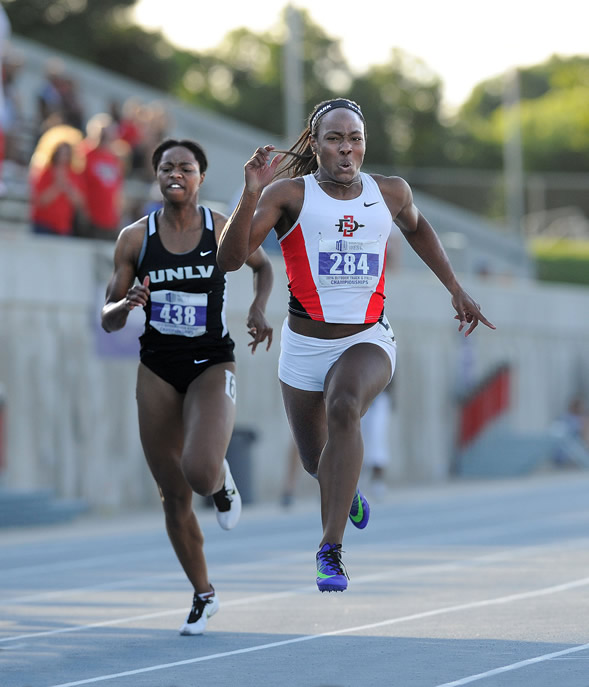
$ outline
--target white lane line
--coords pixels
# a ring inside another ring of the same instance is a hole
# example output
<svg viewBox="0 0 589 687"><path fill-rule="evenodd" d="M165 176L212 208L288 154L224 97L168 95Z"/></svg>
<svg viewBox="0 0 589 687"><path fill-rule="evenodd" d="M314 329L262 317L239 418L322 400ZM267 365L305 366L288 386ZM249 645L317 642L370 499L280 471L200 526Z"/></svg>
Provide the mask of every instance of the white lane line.
<svg viewBox="0 0 589 687"><path fill-rule="evenodd" d="M10 575L20 578L24 575L33 574L37 577L53 572L67 571L110 564L143 559L168 557L172 556L171 547L158 545L146 550L108 554L73 560L64 560L46 564L32 563L28 565L0 570L4 580ZM451 542L460 541L474 536L481 537L495 536L501 534L511 534L536 529L541 533L543 520L549 525L557 523L585 522L589 517L589 510L576 511L554 514L541 519L535 516L514 522L495 524L490 526L482 527L478 524L444 532L442 538ZM393 549L410 546L428 544L438 546L441 538L440 534L433 535L429 532L404 537L390 543ZM257 535L249 534L232 544L241 548L250 549L252 540L258 540ZM390 523L385 519L380 519L371 530L374 535L380 532L390 532ZM213 553L223 551L226 542L216 539L207 545L209 556ZM285 538L283 533L269 535L273 538ZM450 519L447 524L451 526L455 523ZM0 606L8 602L0 599ZM423 526L425 520L419 526Z"/></svg>
<svg viewBox="0 0 589 687"><path fill-rule="evenodd" d="M425 565L413 566L399 570L368 574L354 578L354 584L358 585L383 580L400 580L419 575L436 574L458 570L462 568L475 567L490 563L510 560L524 555L538 554L554 548L550 546L535 546L520 549L494 553L432 565ZM183 614L187 608L182 608L155 612L133 616L111 619L103 621L48 630L16 635L0 638L0 644L26 639L50 636L82 631L99 627L112 626L150 619ZM312 584L293 588L282 592L271 592L266 594L250 596L223 602L223 607L245 605L252 603L257 604L262 601L271 601L302 594L316 593L316 586ZM580 541L573 544L569 543L559 548L579 548ZM251 565L247 562L244 566Z"/></svg>
<svg viewBox="0 0 589 687"><path fill-rule="evenodd" d="M353 582L357 585L382 579L401 579L417 575L453 571L464 567L475 566L499 560L509 560L519 554L512 552L501 552L434 565L415 566L391 573L390 569L384 573L376 573L355 578ZM99 627L112 626L143 620L174 615L184 614L186 610L185 606L181 609L174 609L133 616L118 618L87 624L0 638L0 644L25 639L50 636L81 631ZM312 584L294 588L280 592L274 592L235 599L226 602L222 602L223 608L233 606L246 605L250 603L258 604L263 601L270 601L302 594L316 593L316 585Z"/></svg>
<svg viewBox="0 0 589 687"><path fill-rule="evenodd" d="M313 635L309 635L205 656L164 664L160 664L118 673L98 676L77 681L53 685L49 687L74 687L134 675L198 663L211 660L271 649L297 643L350 633L355 633L446 614L503 604L549 595L589 585L589 577L532 591L441 608L377 622ZM525 661L498 669L497 672L503 672L525 665L589 648L589 644L575 647ZM458 686L497 673L490 671L479 676L472 676L460 681L436 686L445 687Z"/></svg>
<svg viewBox="0 0 589 687"><path fill-rule="evenodd" d="M124 589L130 587L140 587L146 583L167 580L181 581L186 578L182 571L163 573L155 575L139 575L130 579L119 580L107 583L36 593L13 598L0 601L0 606L16 606L37 601L44 601L66 597L70 598L96 591ZM299 552L259 561L253 561L236 564L222 565L218 567L216 575L221 578L224 567L230 568L232 574L234 575L238 572L251 569L255 570L259 568L263 569L276 563L280 563L302 561L308 559L308 552ZM439 565L430 569L435 572L446 570L446 566L466 565L470 562L475 565L478 560L484 561L507 558L519 555L511 551L491 554L465 559L460 559ZM371 581L391 576L390 570L385 573L379 573L369 576L355 577L354 582ZM415 566L404 570L418 573L429 569L424 566ZM397 576L393 572L393 577Z"/></svg>
<svg viewBox="0 0 589 687"><path fill-rule="evenodd" d="M0 601L0 607L20 605L32 602L45 601L49 601L66 597L74 597L92 592L101 591L113 591L130 587L139 587L149 582L163 581L167 580L182 581L186 578L182 571L177 572L163 573L155 575L138 575L130 579L120 580L99 584L57 590L26 595Z"/></svg>
<svg viewBox="0 0 589 687"><path fill-rule="evenodd" d="M0 639L0 643L5 643L25 639L50 636L81 631L95 628L112 626L139 621L173 615L182 615L183 618L186 614L187 604L180 609L175 609L155 612L147 614L112 619L84 625L72 626L58 629L19 635ZM241 598L223 603L223 608L230 606L242 605L252 603L289 597L302 592L295 589L277 593L271 593L257 596ZM312 588L304 588L304 591L308 591Z"/></svg>
<svg viewBox="0 0 589 687"><path fill-rule="evenodd" d="M45 575L52 572L68 571L76 569L82 569L90 567L95 568L98 566L116 564L120 565L122 561L129 561L133 562L139 559L153 558L165 556L169 556L171 550L169 546L164 547L155 547L145 551L136 551L128 553L122 553L106 554L75 560L63 560L58 562L43 564L32 563L29 565L12 568L8 568L1 571L4 579L10 574L18 578L26 574Z"/></svg>
<svg viewBox="0 0 589 687"><path fill-rule="evenodd" d="M515 670L531 665L547 661L553 659L557 659L563 656L589 649L589 644L582 645L542 655L497 668L481 673L473 675L454 681L438 685L435 687L458 687L462 685L466 685L485 678Z"/></svg>
<svg viewBox="0 0 589 687"><path fill-rule="evenodd" d="M43 592L4 599L0 599L0 607L17 605L26 602L70 596L85 591L131 587L137 579L139 584L149 578L139 577L116 582ZM95 567L100 563L120 562L121 555L106 555L75 561L67 561L46 566L42 569L43 573L64 569L69 570L77 568ZM439 534L433 540L431 534L425 534L398 540L391 543L391 551L403 550L417 548L427 545L436 549L448 548L448 543L440 544ZM481 537L506 533L505 525L495 525L485 528L476 527L467 528L455 533L450 538L455 542L457 534L459 542L463 535L468 536L475 534ZM125 558L150 558L171 553L169 548L126 554L121 557ZM536 527L540 526L541 522L534 520L510 526L509 532L526 530L532 525ZM169 572L151 576L151 579L172 579L175 575ZM239 563L240 568L261 565L258 561ZM29 566L22 568L14 568L5 572L29 572ZM290 554L290 558L298 558L308 554L302 553ZM568 542L568 547L575 548L580 540ZM570 514L555 517L561 520L570 520ZM362 547L369 548L372 544L358 544ZM525 547L526 551L537 547ZM230 568L234 571L236 567L234 563ZM264 567L270 561L266 561L262 563ZM550 522L554 522L555 518L551 517ZM546 545L537 545L539 549ZM178 573L178 577L182 577L182 573ZM578 519L578 512L574 517ZM284 557L279 558L283 561Z"/></svg>
<svg viewBox="0 0 589 687"><path fill-rule="evenodd" d="M511 560L515 558L532 552L539 553L554 548L541 546L481 555L476 557L459 559L434 565L429 564L409 567L398 570L375 573L354 577L354 585L358 585L375 582L381 580L400 580L420 575L438 574L458 570L462 568L475 567L495 562ZM0 638L0 644L25 639L50 636L87 630L98 627L113 626L143 620L175 615L185 614L186 607L182 608L155 612L133 616L116 618L98 622L24 634L16 635ZM235 599L223 603L223 607L256 604L262 601L271 601L303 594L316 594L316 584L292 588L281 592L274 592ZM253 565L253 563L244 563L243 567ZM295 557L301 557L305 554L296 554ZM564 548L571 548L566 544Z"/></svg>

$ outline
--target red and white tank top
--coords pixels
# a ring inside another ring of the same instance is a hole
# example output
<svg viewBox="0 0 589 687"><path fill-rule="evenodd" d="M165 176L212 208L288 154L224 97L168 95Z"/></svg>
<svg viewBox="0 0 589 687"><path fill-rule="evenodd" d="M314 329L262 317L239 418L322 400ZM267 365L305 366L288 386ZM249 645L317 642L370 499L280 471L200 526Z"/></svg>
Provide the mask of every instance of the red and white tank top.
<svg viewBox="0 0 589 687"><path fill-rule="evenodd" d="M313 175L303 176L305 185L303 207L292 228L279 240L285 262L290 294L289 311L298 316L331 323L370 323L378 321L384 310L386 246L393 223L392 216L374 179L366 173L361 173L362 191L360 196L352 200L336 200L324 192Z"/></svg>

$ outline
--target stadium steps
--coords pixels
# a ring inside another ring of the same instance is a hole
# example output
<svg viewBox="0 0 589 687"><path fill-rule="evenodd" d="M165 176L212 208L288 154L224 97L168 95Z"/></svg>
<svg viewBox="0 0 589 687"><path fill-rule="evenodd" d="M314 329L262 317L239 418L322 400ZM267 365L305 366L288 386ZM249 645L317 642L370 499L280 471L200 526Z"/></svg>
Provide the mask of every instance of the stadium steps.
<svg viewBox="0 0 589 687"><path fill-rule="evenodd" d="M0 197L0 232L4 236L19 235L29 233L31 228L29 202L29 188L27 176L27 168L10 161L5 161L4 166L3 181L5 185L4 191Z"/></svg>

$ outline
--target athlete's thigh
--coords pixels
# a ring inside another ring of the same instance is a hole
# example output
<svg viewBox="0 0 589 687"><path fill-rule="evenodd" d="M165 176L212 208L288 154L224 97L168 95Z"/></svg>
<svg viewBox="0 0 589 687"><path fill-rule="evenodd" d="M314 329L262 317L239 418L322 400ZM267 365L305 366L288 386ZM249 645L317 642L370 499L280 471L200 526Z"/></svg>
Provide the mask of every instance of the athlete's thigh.
<svg viewBox="0 0 589 687"><path fill-rule="evenodd" d="M294 388L281 381L281 388L285 410L291 431L302 461L306 469L311 472L315 472L320 455L327 440L327 428L323 392L309 391Z"/></svg>
<svg viewBox="0 0 589 687"><path fill-rule="evenodd" d="M174 387L155 374L144 365L139 362L136 391L140 437L146 459L156 481L164 490L174 488L179 489L181 484L185 483L180 467L180 458L182 453L184 428L182 415L183 397Z"/></svg>
<svg viewBox="0 0 589 687"><path fill-rule="evenodd" d="M392 371L390 358L380 346L372 343L364 342L355 345L347 349L338 359L330 369L326 377L324 391L327 405L335 398L339 398L343 395L357 403L361 416L365 413L373 400L389 383Z"/></svg>
<svg viewBox="0 0 589 687"><path fill-rule="evenodd" d="M208 368L191 383L185 396L183 412L184 422L184 442L183 461L191 461L196 460L203 465L219 464L225 456L234 427L236 410L236 383L234 362L225 362L213 365Z"/></svg>

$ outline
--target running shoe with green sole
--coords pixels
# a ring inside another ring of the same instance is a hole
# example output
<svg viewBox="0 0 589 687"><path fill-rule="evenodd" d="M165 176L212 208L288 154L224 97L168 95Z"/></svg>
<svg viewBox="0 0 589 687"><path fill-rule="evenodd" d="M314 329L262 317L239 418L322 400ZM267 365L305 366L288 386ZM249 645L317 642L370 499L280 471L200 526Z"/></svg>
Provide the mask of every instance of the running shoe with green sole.
<svg viewBox="0 0 589 687"><path fill-rule="evenodd" d="M357 487L356 491L349 514L349 518L354 526L359 529L364 529L368 523L370 514L370 507L368 502Z"/></svg>
<svg viewBox="0 0 589 687"><path fill-rule="evenodd" d="M346 590L348 577L347 573L341 559L341 544L332 544L326 543L316 555L317 571L317 576L316 580L319 591L323 592L342 591Z"/></svg>

